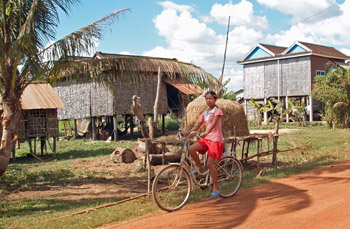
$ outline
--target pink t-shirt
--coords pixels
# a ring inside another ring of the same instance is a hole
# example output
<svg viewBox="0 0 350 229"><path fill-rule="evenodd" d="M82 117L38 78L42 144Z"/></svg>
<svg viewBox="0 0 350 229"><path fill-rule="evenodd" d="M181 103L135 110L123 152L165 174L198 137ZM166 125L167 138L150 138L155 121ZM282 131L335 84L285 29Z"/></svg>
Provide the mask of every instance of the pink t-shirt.
<svg viewBox="0 0 350 229"><path fill-rule="evenodd" d="M200 123L205 123L206 127L206 131L207 130L213 121L214 117L215 116L219 116L219 118L217 122L215 127L208 134L205 138L212 141L223 142L223 137L221 125L221 121L223 113L222 110L215 106L210 112L208 109L201 114L199 118Z"/></svg>

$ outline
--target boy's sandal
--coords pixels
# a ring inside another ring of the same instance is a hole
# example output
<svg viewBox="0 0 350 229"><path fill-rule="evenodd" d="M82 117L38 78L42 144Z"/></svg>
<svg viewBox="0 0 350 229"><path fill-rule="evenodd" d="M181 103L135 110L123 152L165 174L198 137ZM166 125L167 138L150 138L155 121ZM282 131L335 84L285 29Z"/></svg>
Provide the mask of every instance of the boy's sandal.
<svg viewBox="0 0 350 229"><path fill-rule="evenodd" d="M214 199L218 197L218 195L222 192L220 190L218 191L213 191L210 196L210 199Z"/></svg>

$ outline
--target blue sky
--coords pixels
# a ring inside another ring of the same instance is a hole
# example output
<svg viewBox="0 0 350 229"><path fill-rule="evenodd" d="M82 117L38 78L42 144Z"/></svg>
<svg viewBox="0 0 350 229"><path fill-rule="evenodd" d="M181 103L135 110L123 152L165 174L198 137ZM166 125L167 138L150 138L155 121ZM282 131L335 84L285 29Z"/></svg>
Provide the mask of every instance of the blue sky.
<svg viewBox="0 0 350 229"><path fill-rule="evenodd" d="M233 91L243 88L243 74L242 67L235 62L240 60L258 43L262 43L289 47L295 41L302 41L334 47L350 56L350 23L348 23L350 16L350 0L234 0L230 1L226 0L215 1L207 0L176 0L172 1L150 0L85 0L81 5L71 11L70 16L61 15L57 35L57 39L61 38L69 33L93 22L118 9L127 8L131 10L122 14L118 21L106 30L104 39L98 41L96 50L109 53L115 53L175 58L181 61L193 63L211 73L216 77L220 76L222 67L227 28L228 17L231 17L228 47L224 76L224 80L231 79L228 88Z"/></svg>

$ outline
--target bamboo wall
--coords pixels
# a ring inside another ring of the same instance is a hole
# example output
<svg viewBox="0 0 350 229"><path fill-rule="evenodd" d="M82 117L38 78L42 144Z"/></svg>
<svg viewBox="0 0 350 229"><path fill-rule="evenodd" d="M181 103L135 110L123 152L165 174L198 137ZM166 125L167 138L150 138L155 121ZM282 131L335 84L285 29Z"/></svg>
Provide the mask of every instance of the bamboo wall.
<svg viewBox="0 0 350 229"><path fill-rule="evenodd" d="M132 96L135 95L141 97L141 103L144 114L153 114L154 101L155 101L157 85L157 75L153 74L143 78L142 82L136 82L129 80L116 82L113 86L116 94L116 100L115 100L111 91L103 86L96 83L90 82L74 84L69 82L59 82L54 89L59 96L66 105L66 109L58 109L58 120L88 118L88 117L111 116L115 114L121 115L124 114L131 114L132 100ZM168 104L166 87L166 83L162 80L158 112L160 114L166 114L168 111Z"/></svg>

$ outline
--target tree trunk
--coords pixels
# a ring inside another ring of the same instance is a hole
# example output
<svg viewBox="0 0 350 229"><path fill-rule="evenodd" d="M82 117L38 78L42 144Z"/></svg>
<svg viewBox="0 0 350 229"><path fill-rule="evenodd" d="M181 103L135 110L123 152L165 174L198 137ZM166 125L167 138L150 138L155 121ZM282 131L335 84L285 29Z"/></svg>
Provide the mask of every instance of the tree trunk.
<svg viewBox="0 0 350 229"><path fill-rule="evenodd" d="M15 95L14 90L8 90L8 94L2 95L1 100L2 108L3 112L1 118L2 132L0 150L0 176L2 176L6 170L8 166L11 155L12 150L17 139L18 139L18 135L15 133L16 125L16 118L19 113L19 99Z"/></svg>

